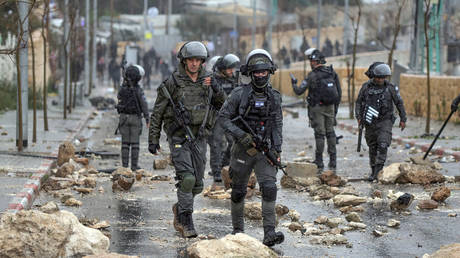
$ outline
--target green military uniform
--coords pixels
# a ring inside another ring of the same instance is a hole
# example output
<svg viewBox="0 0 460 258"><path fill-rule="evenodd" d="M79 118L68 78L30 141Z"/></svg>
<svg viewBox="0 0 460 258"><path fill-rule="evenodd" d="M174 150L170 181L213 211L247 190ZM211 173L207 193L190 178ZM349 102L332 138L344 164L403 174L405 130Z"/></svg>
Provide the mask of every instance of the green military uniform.
<svg viewBox="0 0 460 258"><path fill-rule="evenodd" d="M200 193L203 189L203 177L206 159L205 154L206 143L205 138L209 133L209 129L213 126L215 119L210 115L215 112L207 112L208 108L220 109L224 101L224 96L223 92L214 92L211 87L203 85L204 78L210 76L205 73L204 67L200 69L197 81L195 82L188 76L185 70L184 64L181 62L175 72L159 86L157 97L151 117L151 123L149 133L149 144L159 144L161 128L166 132L167 136L173 164L176 172L177 184L177 195L178 199L177 208L178 215L185 214L187 219L191 220L191 214L193 211L193 202L194 196ZM166 88L175 103L176 107L183 103L187 119L187 123L191 129L196 139L194 143L198 150L195 150L190 143L186 141L186 134L184 129L177 124L174 112L170 101L165 95L162 88ZM210 93L212 96L208 104Z"/></svg>
<svg viewBox="0 0 460 258"><path fill-rule="evenodd" d="M312 70L308 75L306 79L302 81L301 85L298 88L293 81L293 91L298 95L302 95L308 88L308 95L307 99L308 103L308 114L311 126L314 130L316 146L315 157L315 162L320 170L324 167L322 155L323 155L325 144L325 137L327 141L327 150L330 157L329 164L329 168L334 169L336 168L336 158L337 154L336 147L336 136L334 128L336 122L335 117L337 113L341 97L341 88L338 76L332 68L331 66L320 65ZM333 83L332 87L336 87L338 101L335 103L325 103L322 95L321 80L328 77Z"/></svg>

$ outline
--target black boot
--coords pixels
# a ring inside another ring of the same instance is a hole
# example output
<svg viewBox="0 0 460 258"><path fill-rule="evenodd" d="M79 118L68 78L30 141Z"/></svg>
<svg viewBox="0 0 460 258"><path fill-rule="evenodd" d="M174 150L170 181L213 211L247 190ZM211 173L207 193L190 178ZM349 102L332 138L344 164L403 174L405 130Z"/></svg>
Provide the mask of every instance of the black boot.
<svg viewBox="0 0 460 258"><path fill-rule="evenodd" d="M284 240L284 234L281 232L275 232L275 231L274 227L264 227L264 235L263 244L270 247L276 244L281 244Z"/></svg>
<svg viewBox="0 0 460 258"><path fill-rule="evenodd" d="M329 163L328 165L329 169L334 170L335 172L336 168L336 154L331 154L329 159Z"/></svg>
<svg viewBox="0 0 460 258"><path fill-rule="evenodd" d="M376 176L375 170L375 166L372 166L371 169L371 173L369 177L368 176L368 181L371 182L375 180L375 174Z"/></svg>
<svg viewBox="0 0 460 258"><path fill-rule="evenodd" d="M375 166L374 179L378 181L378 176L379 172L383 169L383 164L379 164Z"/></svg>
<svg viewBox="0 0 460 258"><path fill-rule="evenodd" d="M174 216L173 223L175 230L181 233L181 235L183 230L183 226L179 221L178 209L178 205L176 202L172 207L173 214Z"/></svg>
<svg viewBox="0 0 460 258"><path fill-rule="evenodd" d="M192 215L192 212L185 212L184 214L183 212L184 218L184 226L183 237L188 238L192 238L197 237L197 234L194 227Z"/></svg>
<svg viewBox="0 0 460 258"><path fill-rule="evenodd" d="M322 156L322 152L320 155L320 153L316 153L315 156L315 161L314 159L313 163L316 164L318 169L318 173L323 172L321 171L325 168L324 167Z"/></svg>
<svg viewBox="0 0 460 258"><path fill-rule="evenodd" d="M221 172L219 171L215 171L213 174L214 182L222 182Z"/></svg>
<svg viewBox="0 0 460 258"><path fill-rule="evenodd" d="M138 166L139 154L139 144L131 144L131 170L134 172L140 169L142 169Z"/></svg>

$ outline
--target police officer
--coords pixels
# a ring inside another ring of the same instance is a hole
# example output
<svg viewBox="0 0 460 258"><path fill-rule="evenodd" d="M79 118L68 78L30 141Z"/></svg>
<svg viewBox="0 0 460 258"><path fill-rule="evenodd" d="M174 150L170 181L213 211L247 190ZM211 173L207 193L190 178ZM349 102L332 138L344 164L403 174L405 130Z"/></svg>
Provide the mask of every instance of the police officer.
<svg viewBox="0 0 460 258"><path fill-rule="evenodd" d="M451 106L451 110L454 112L458 110L458 108L460 101L460 93L452 102Z"/></svg>
<svg viewBox="0 0 460 258"><path fill-rule="evenodd" d="M236 140L233 146L230 164L230 174L232 178L231 213L234 234L244 232L244 220L243 216L244 202L247 189L247 184L251 171L254 169L262 194L262 210L264 234L263 243L268 246L283 243L284 235L280 232L275 232L276 217L275 212L275 204L277 195L276 176L277 170L267 158L262 151L269 152L280 160L282 141L282 121L281 98L280 93L272 88L269 81L270 75L274 73L276 68L269 53L262 49L255 49L248 54L245 65L241 66L241 73L251 77L250 83L234 89L226 101L219 114L219 118L225 131L231 134ZM265 150L258 148L262 143L268 146ZM257 136L251 135L252 131Z"/></svg>
<svg viewBox="0 0 460 258"><path fill-rule="evenodd" d="M142 89L137 82L141 81L143 69L137 65L132 65L127 68L124 75L124 81L118 94L118 99L117 110L120 115L118 127L122 137L122 145L121 149L122 163L122 167L128 167L129 162L130 148L131 150L131 169L134 171L140 169L138 165L139 153L139 140L142 130L142 115L145 117L147 129L149 124L149 119L148 106Z"/></svg>
<svg viewBox="0 0 460 258"><path fill-rule="evenodd" d="M340 83L338 76L331 66L325 66L326 61L324 55L318 50L313 47L305 51L305 55L309 59L312 70L297 88L297 79L292 78L292 85L294 92L298 95L302 95L308 88L308 95L307 99L308 105L308 114L311 125L314 131L316 145L315 156L315 163L320 171L324 168L323 159L323 154L325 142L324 137L327 141L327 149L329 156L329 162L328 167L335 171L337 164L336 137L334 127L336 123L335 119L342 94Z"/></svg>
<svg viewBox="0 0 460 258"><path fill-rule="evenodd" d="M225 134L222 128L219 118L216 122L209 140L210 148L210 160L211 172L215 182L222 182L221 173L222 166L229 164L230 156L230 150L233 143L233 139L231 135ZM228 96L237 85L237 77L235 74L236 68L240 66L240 60L235 54L228 54L223 57L218 58L215 63L213 68L214 72L213 77L218 85L224 92ZM226 152L222 152L225 146L225 140L227 144Z"/></svg>
<svg viewBox="0 0 460 258"><path fill-rule="evenodd" d="M151 117L151 123L149 133L149 151L155 155L160 148L159 141L162 126L167 135L172 160L178 181L176 185L178 202L173 205L174 221L174 227L184 237L197 237L192 218L194 197L203 190L203 177L206 160L205 154L206 144L206 138L215 121L211 116L210 109L220 109L224 101L224 94L206 73L203 64L208 57L208 51L202 42L192 41L184 44L178 53L180 61L177 68L159 87L157 96Z"/></svg>
<svg viewBox="0 0 460 258"><path fill-rule="evenodd" d="M359 124L363 123L365 130L365 137L369 150L369 159L372 172L368 179L370 181L376 180L378 174L383 168L387 155L387 150L391 143L392 135L392 126L396 119L394 115L394 110L393 103L399 112L400 120L399 126L403 131L407 119L403 101L399 93L398 87L390 83L387 79L391 74L391 68L386 64L379 62L371 65L365 74L371 79L363 84L359 92L355 107L355 115Z"/></svg>

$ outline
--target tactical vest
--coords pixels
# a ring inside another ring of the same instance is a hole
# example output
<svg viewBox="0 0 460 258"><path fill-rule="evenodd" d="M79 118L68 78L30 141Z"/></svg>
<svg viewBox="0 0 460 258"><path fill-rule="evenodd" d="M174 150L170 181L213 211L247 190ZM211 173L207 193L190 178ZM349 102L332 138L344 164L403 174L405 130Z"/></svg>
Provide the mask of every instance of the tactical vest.
<svg viewBox="0 0 460 258"><path fill-rule="evenodd" d="M175 89L172 95L173 98L176 103L180 102L184 107L186 111L189 118L189 125L193 127L197 127L201 126L204 120L207 119L205 126L208 128L212 128L215 119L213 116L213 112L208 112L208 117L206 118L207 109L210 104L208 102L210 91L210 87L188 81L181 80L172 75L175 85Z"/></svg>
<svg viewBox="0 0 460 258"><path fill-rule="evenodd" d="M314 71L314 77L312 81L313 84L310 89L308 97L309 104L312 106L318 105L329 105L336 104L340 102L339 96L336 83L334 71L331 66L327 67L323 67L319 69Z"/></svg>
<svg viewBox="0 0 460 258"><path fill-rule="evenodd" d="M367 87L366 91L365 100L365 107L364 114L365 118L364 120L367 125L371 125L377 121L391 117L392 111L389 105L392 105L390 93L387 86L383 87Z"/></svg>
<svg viewBox="0 0 460 258"><path fill-rule="evenodd" d="M240 112L244 110L243 114L240 113L245 121L246 121L254 132L262 139L266 140L270 139L271 129L273 120L275 116L274 107L274 98L273 94L269 91L267 91L263 94L256 94L253 90L250 94L250 87L248 84L244 90L242 97L243 103L247 103L246 107L240 110ZM245 128L240 128L246 131L248 130Z"/></svg>
<svg viewBox="0 0 460 258"><path fill-rule="evenodd" d="M129 114L136 114L140 115L141 114L140 105L135 94L137 94L137 88L131 87L129 87L125 85L123 85L120 90L120 91L118 95L118 103L116 107L118 112L118 113Z"/></svg>

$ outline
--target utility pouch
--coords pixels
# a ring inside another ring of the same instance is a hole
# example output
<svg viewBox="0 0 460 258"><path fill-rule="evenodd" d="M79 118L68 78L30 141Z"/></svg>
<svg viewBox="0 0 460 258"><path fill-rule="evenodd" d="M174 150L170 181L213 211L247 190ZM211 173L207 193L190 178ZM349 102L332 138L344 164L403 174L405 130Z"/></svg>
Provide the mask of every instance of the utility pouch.
<svg viewBox="0 0 460 258"><path fill-rule="evenodd" d="M256 155L258 151L257 150L257 149L253 147L247 150L246 151L247 154L252 157Z"/></svg>

